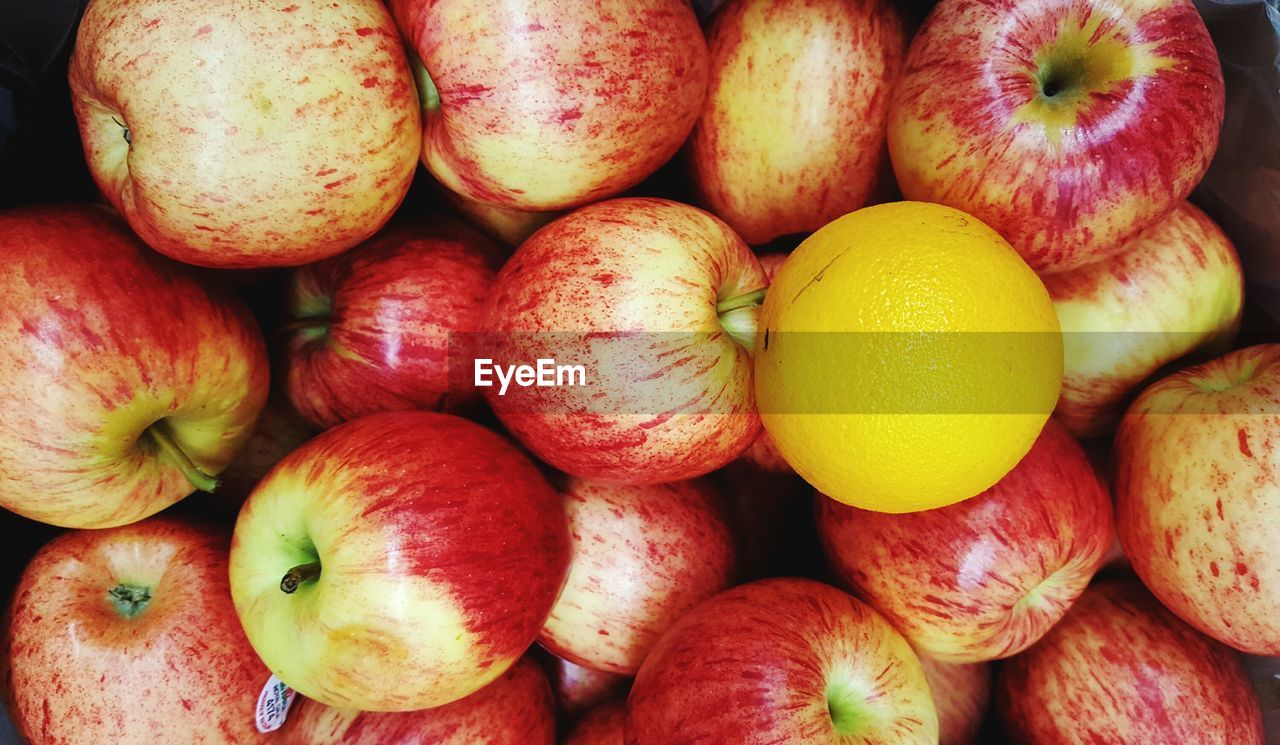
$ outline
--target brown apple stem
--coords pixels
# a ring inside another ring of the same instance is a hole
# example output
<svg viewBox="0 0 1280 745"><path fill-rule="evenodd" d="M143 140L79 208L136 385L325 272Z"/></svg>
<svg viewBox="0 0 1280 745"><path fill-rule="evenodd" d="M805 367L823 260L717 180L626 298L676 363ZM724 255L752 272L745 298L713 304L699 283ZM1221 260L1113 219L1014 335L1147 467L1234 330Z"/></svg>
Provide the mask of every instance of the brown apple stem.
<svg viewBox="0 0 1280 745"><path fill-rule="evenodd" d="M320 577L321 564L318 560L293 567L285 573L280 582L280 590L286 594L293 594L303 582Z"/></svg>
<svg viewBox="0 0 1280 745"><path fill-rule="evenodd" d="M761 288L754 291L721 300L716 305L717 314L722 314L743 308L761 304L765 297L768 288Z"/></svg>
<svg viewBox="0 0 1280 745"><path fill-rule="evenodd" d="M196 489L208 493L213 493L220 483L218 478L206 473L200 469L173 439L162 419L146 429L162 454L177 466Z"/></svg>

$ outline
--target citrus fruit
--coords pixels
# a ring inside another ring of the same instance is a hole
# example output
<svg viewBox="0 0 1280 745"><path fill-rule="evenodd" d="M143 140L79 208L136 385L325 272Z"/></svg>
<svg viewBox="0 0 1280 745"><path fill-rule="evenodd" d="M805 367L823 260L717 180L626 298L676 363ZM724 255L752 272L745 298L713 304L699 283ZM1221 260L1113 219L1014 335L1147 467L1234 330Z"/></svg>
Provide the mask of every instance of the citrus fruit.
<svg viewBox="0 0 1280 745"><path fill-rule="evenodd" d="M865 208L831 222L805 240L785 262L766 293L755 348L755 387L764 426L789 464L812 485L837 501L880 512L910 512L952 504L980 493L1002 478L1029 450L1057 402L1063 370L1062 339L1050 296L1037 276L1003 238L976 218L946 206L916 202L900 202Z"/></svg>

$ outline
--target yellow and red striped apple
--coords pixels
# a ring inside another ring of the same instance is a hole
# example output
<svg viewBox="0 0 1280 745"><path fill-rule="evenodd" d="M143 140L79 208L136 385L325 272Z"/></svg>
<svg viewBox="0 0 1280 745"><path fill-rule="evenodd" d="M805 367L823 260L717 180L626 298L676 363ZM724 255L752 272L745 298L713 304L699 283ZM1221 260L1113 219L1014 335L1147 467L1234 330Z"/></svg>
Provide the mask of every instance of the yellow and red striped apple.
<svg viewBox="0 0 1280 745"><path fill-rule="evenodd" d="M0 506L36 520L67 527L98 528L129 524L164 509L197 489L213 491L219 474L250 435L268 393L267 355L259 332L247 309L198 283L185 267L148 252L115 215L100 207L66 205L28 208L0 213L0 249L8 269L0 277L0 417Z"/></svg>
<svg viewBox="0 0 1280 745"><path fill-rule="evenodd" d="M670 745L674 743L826 743L937 744L939 734L937 716L925 675L909 643L874 609L829 585L802 579L766 579L722 592L680 619L663 636L643 665L627 701L626 745Z"/></svg>
<svg viewBox="0 0 1280 745"><path fill-rule="evenodd" d="M1201 635L1169 612L1134 580L1101 582L1087 590L1065 618L1037 645L1003 663L995 681L997 710L1014 741L1028 745L1055 745L1189 743L1208 745L1263 745L1260 707L1236 653Z"/></svg>
<svg viewBox="0 0 1280 745"><path fill-rule="evenodd" d="M456 0L392 0L390 5L403 35L419 60L416 69L424 119L421 160L443 185L467 198L497 206L529 210L567 209L603 199L636 185L674 155L693 126L705 99L708 63L706 45L694 13L685 0L601 0L588 4L555 0L520 0L516 3L490 4Z"/></svg>
<svg viewBox="0 0 1280 745"><path fill-rule="evenodd" d="M1112 542L1112 508L1110 497L1079 445L1052 419L1022 461L992 488L965 502L933 510L900 515L872 512L845 505L821 495L816 498L819 535L837 578L880 611L921 651L945 662L968 663L1006 657L1029 647L1059 621L1089 582Z"/></svg>
<svg viewBox="0 0 1280 745"><path fill-rule="evenodd" d="M723 498L701 480L634 486L571 479L563 492L572 540L572 550L567 581L540 634L539 642L554 654L590 668L622 675L634 675L661 634L674 622L704 600L731 585L736 567L734 539L725 520Z"/></svg>
<svg viewBox="0 0 1280 745"><path fill-rule="evenodd" d="M26 568L9 609L4 639L5 685L11 716L28 742L67 745L190 743L197 745L267 742L255 725L256 702L272 674L255 656L233 609L227 583L227 537L215 531L168 518L156 518L109 530L67 532L44 546Z"/></svg>
<svg viewBox="0 0 1280 745"><path fill-rule="evenodd" d="M709 27L710 79L707 102L689 143L692 178L700 203L729 224L751 245L763 244L783 235L812 232L838 217L868 204L888 167L885 132L890 93L906 49L902 21L895 6L886 0L742 0L724 5Z"/></svg>
<svg viewBox="0 0 1280 745"><path fill-rule="evenodd" d="M69 72L72 99L88 164L102 193L151 247L178 260L206 266L236 268L297 265L339 253L367 239L385 223L406 195L419 155L420 121L409 64L391 16L379 0L309 0L231 5L190 0L92 0L82 19Z"/></svg>
<svg viewBox="0 0 1280 745"><path fill-rule="evenodd" d="M307 697L334 707L372 711L406 711L449 704L489 684L515 663L535 639L563 583L569 556L569 538L561 500L534 464L504 438L460 417L428 412L394 412L367 416L338 426L318 436L283 460L249 497L237 522L230 559L231 595L252 645L280 679Z"/></svg>
<svg viewBox="0 0 1280 745"><path fill-rule="evenodd" d="M1213 220L1185 201L1124 247L1123 252L1084 267L1044 277L1063 331L1064 357L1063 390L1054 414L1077 437L1093 437L1109 433L1122 413L1127 395L1162 366L1195 350L1226 346L1240 323L1244 291L1244 274L1234 247Z"/></svg>
<svg viewBox="0 0 1280 745"><path fill-rule="evenodd" d="M992 676L992 665L988 663L955 664L942 662L923 654L918 654L919 659L932 693L939 721L939 745L973 745L978 742L979 733L990 703Z"/></svg>
<svg viewBox="0 0 1280 745"><path fill-rule="evenodd" d="M973 215L1000 232L1041 275L1068 270L1107 258L1185 199L1204 173L1216 148L1224 111L1224 85L1217 52L1192 0L941 0L913 39L889 110L888 143L899 186L906 199L944 203Z"/></svg>
<svg viewBox="0 0 1280 745"><path fill-rule="evenodd" d="M1280 655L1280 585L1273 580L1280 572L1280 547L1275 534L1280 506L1280 344L1249 347L1164 378L1144 390L1127 411L1115 436L1113 457L1117 528L1125 553L1137 574L1163 603L1197 629L1244 652L1265 655Z"/></svg>
<svg viewBox="0 0 1280 745"><path fill-rule="evenodd" d="M528 211L493 205L473 200L456 193L437 183L436 188L439 198L450 211L506 248L515 249L536 231L563 213L553 211Z"/></svg>
<svg viewBox="0 0 1280 745"><path fill-rule="evenodd" d="M544 651L544 664L556 702L558 718L567 723L575 721L586 712L615 697L625 697L632 677L590 669Z"/></svg>

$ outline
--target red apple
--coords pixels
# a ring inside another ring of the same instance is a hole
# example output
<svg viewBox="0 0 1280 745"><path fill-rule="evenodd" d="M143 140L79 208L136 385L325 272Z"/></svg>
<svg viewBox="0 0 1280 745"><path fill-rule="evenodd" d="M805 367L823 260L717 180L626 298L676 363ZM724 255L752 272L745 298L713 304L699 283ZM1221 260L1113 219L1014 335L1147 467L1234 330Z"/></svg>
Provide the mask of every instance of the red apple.
<svg viewBox="0 0 1280 745"><path fill-rule="evenodd" d="M521 0L514 4L490 4L456 0L394 0L389 4L408 43L422 63L416 68L424 119L422 160L442 184L466 198L499 206L529 210L564 209L597 201L636 185L669 159L680 147L701 111L707 84L707 50L696 17L686 0L599 0L588 5L551 0Z"/></svg>
<svg viewBox="0 0 1280 745"><path fill-rule="evenodd" d="M1280 410L1280 345L1254 346L1168 376L1143 391L1124 416L1114 441L1114 457L1117 528L1125 553L1137 574L1162 602L1197 629L1245 652L1267 655L1280 655L1280 584L1273 580L1280 572L1280 546L1274 529L1280 519Z"/></svg>
<svg viewBox="0 0 1280 745"><path fill-rule="evenodd" d="M267 357L261 336L249 313L234 301L202 286L181 266L148 252L115 215L97 206L53 206L0 212L0 250L7 268L0 281L0 464L0 506L37 520L63 526L100 528L132 523L168 507L196 489L213 491L220 473L251 434L268 389Z"/></svg>
<svg viewBox="0 0 1280 745"><path fill-rule="evenodd" d="M567 581L539 636L540 643L555 654L587 667L623 675L634 675L656 640L671 624L702 601L732 584L736 563L733 538L724 518L722 497L700 480L631 486L572 479L565 488L565 507L572 537L572 553Z"/></svg>
<svg viewBox="0 0 1280 745"><path fill-rule="evenodd" d="M1217 145L1224 109L1224 85L1217 52L1201 18L1191 0L1077 0L941 0L914 37L890 107L888 142L899 186L906 199L943 203L973 215L1004 236L1037 272L1046 274L1073 269L1109 257L1186 198L1206 170Z"/></svg>
<svg viewBox="0 0 1280 745"><path fill-rule="evenodd" d="M710 82L706 105L689 141L694 186L703 205L726 221L750 244L763 244L783 235L814 231L832 220L869 203L887 159L885 130L891 86L906 53L902 21L894 4L884 0L741 0L725 5L709 26Z"/></svg>
<svg viewBox="0 0 1280 745"><path fill-rule="evenodd" d="M575 721L585 712L612 698L624 696L630 684L631 677L595 670L579 665L544 651L546 669L557 705L557 711L563 721Z"/></svg>
<svg viewBox="0 0 1280 745"><path fill-rule="evenodd" d="M996 680L996 708L1015 741L1029 745L1192 743L1207 745L1259 745L1263 744L1261 712L1237 654L1186 626L1134 581L1111 581L1089 588L1069 614L1038 645L1004 663Z"/></svg>
<svg viewBox="0 0 1280 745"><path fill-rule="evenodd" d="M625 745L624 733L626 712L625 700L615 700L600 705L587 714L571 731L569 735L564 741L564 745Z"/></svg>
<svg viewBox="0 0 1280 745"><path fill-rule="evenodd" d="M470 388L450 387L451 346L478 330L483 304L501 262L501 250L484 236L453 219L438 215L426 220L393 224L370 241L339 256L294 270L290 276L291 337L286 358L286 387L291 400L301 414L320 429L370 413L411 409L438 409L463 402L475 392Z"/></svg>
<svg viewBox="0 0 1280 745"><path fill-rule="evenodd" d="M978 742L979 733L990 702L992 674L992 665L988 663L954 664L939 661L920 653L919 659L930 687L938 716L940 737L938 745L973 745Z"/></svg>
<svg viewBox="0 0 1280 745"><path fill-rule="evenodd" d="M249 743L267 740L255 727L255 707L271 673L254 654L234 612L227 584L227 538L216 531L165 518L155 518L123 527L97 531L72 531L55 538L37 553L23 574L8 615L4 651L7 668L6 687L15 724L29 742L68 745L114 743Z"/></svg>
<svg viewBox="0 0 1280 745"><path fill-rule="evenodd" d="M943 661L964 663L1007 657L1028 647L1059 621L1098 569L1112 539L1111 499L1079 445L1051 419L1029 452L1015 468L992 488L965 502L929 511L897 515L861 510L819 495L816 502L819 534L836 576L880 611L919 649Z"/></svg>
<svg viewBox="0 0 1280 745"><path fill-rule="evenodd" d="M511 667L534 641L562 585L569 557L569 539L561 500L534 464L502 437L460 417L427 412L395 412L367 416L328 430L285 458L254 491L240 513L231 550L230 573L233 600L253 647L279 678L309 698L331 706L372 711L406 711L448 704L481 689Z"/></svg>
<svg viewBox="0 0 1280 745"><path fill-rule="evenodd" d="M938 743L938 721L923 670L907 641L870 607L831 586L804 579L770 579L747 584L720 593L677 621L663 636L644 663L627 701L626 745L671 745L675 743L849 743Z"/></svg>
<svg viewBox="0 0 1280 745"><path fill-rule="evenodd" d="M581 378L566 376L558 386L498 386L491 374L485 397L509 431L543 461L574 476L632 483L657 483L697 477L726 464L746 448L760 427L753 400L750 352L765 276L752 252L724 223L699 209L660 199L627 198L594 204L551 223L525 242L502 269L487 303L486 342L495 345L490 355L497 366L531 365L539 359L581 369Z"/></svg>
<svg viewBox="0 0 1280 745"><path fill-rule="evenodd" d="M535 662L525 657L487 686L461 700L440 707L400 713L374 713L334 708L306 699L295 704L281 733L281 745L477 745L556 745L553 699L544 674Z"/></svg>

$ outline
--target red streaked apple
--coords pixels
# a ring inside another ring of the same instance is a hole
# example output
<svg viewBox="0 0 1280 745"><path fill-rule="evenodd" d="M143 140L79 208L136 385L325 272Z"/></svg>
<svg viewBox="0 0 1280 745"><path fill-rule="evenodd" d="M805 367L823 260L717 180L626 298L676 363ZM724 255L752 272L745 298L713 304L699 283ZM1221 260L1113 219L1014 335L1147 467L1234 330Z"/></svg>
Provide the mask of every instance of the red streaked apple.
<svg viewBox="0 0 1280 745"><path fill-rule="evenodd" d="M1280 572L1280 547L1274 529L1280 519L1280 407L1280 344L1249 347L1163 378L1142 392L1123 417L1113 445L1117 528L1124 551L1136 573L1163 603L1197 629L1240 650L1261 655L1280 655L1280 584L1273 580Z"/></svg>
<svg viewBox="0 0 1280 745"><path fill-rule="evenodd" d="M0 281L0 422L0 506L33 519L66 527L103 528L134 522L164 509L197 489L213 491L216 479L250 435L268 392L267 356L261 336L249 313L233 300L206 289L182 266L148 252L115 215L100 207L63 205L0 212L0 250L7 268Z"/></svg>
<svg viewBox="0 0 1280 745"><path fill-rule="evenodd" d="M977 742L982 723L989 707L992 681L992 665L988 663L954 664L942 662L920 653L919 659L932 693L939 721L940 745L972 745Z"/></svg>
<svg viewBox="0 0 1280 745"><path fill-rule="evenodd" d="M474 397L474 388L450 386L450 364L464 364L450 355L453 342L479 330L483 304L502 260L498 245L454 219L437 215L424 219L394 223L372 239L347 253L293 270L289 279L290 340L287 348L285 383L290 400L304 417L321 429L371 413L412 409L436 410L457 406Z"/></svg>
<svg viewBox="0 0 1280 745"><path fill-rule="evenodd" d="M625 745L624 733L626 712L625 700L614 700L603 704L591 711L571 730L563 745Z"/></svg>
<svg viewBox="0 0 1280 745"><path fill-rule="evenodd" d="M369 711L408 711L447 704L477 691L511 667L535 639L563 583L569 556L569 536L560 499L534 464L503 437L459 417L429 412L394 412L367 416L330 429L285 458L254 491L239 514L231 551L230 571L233 600L253 647L280 679L307 697L331 706Z"/></svg>
<svg viewBox="0 0 1280 745"><path fill-rule="evenodd" d="M313 0L235 5L188 0L92 0L82 18L69 72L71 95L88 165L103 195L151 247L183 262L227 268L297 265L339 253L370 237L393 214L408 190L419 154L420 122L412 77L401 41L388 11L378 0Z"/></svg>
<svg viewBox="0 0 1280 745"><path fill-rule="evenodd" d="M903 637L872 608L835 588L808 579L765 579L723 591L680 619L662 637L642 666L627 702L626 745L668 745L694 742L755 744L788 742L823 743L875 742L885 745L938 743L938 722L928 683L916 655Z"/></svg>
<svg viewBox="0 0 1280 745"><path fill-rule="evenodd" d="M1109 257L1185 199L1206 171L1217 145L1224 109L1224 86L1218 55L1198 11L1190 0L1117 1L997 0L941 0L913 39L889 110L888 141L897 180L905 199L942 203L963 210L995 228L1041 275L1073 269Z"/></svg>
<svg viewBox="0 0 1280 745"><path fill-rule="evenodd" d="M271 674L254 654L233 609L227 583L227 537L211 529L164 518L153 518L115 529L67 532L44 546L26 567L6 619L4 650L7 678L5 686L13 720L28 742L67 745L187 743L213 744L266 742L255 726L255 706Z"/></svg>
<svg viewBox="0 0 1280 745"><path fill-rule="evenodd" d="M1237 655L1231 650L1197 633L1162 606L1134 580L1102 582L1086 591L1068 615L1041 642L1002 664L996 680L996 707L1014 741L1034 745L1193 743L1208 745L1263 745L1261 710Z"/></svg>
<svg viewBox="0 0 1280 745"><path fill-rule="evenodd" d="M568 722L575 721L585 712L612 698L625 695L631 681L631 677L590 669L545 651L541 652L546 658L544 663L556 702L559 719Z"/></svg>
<svg viewBox="0 0 1280 745"><path fill-rule="evenodd" d="M524 243L501 270L488 301L485 341L496 346L495 361L528 364L541 358L583 367L585 385L485 388L486 399L512 435L548 464L575 476L633 483L657 483L697 477L726 464L747 447L761 427L754 405L750 353L765 275L751 251L723 222L696 208L660 199L628 198L594 204L554 221Z"/></svg>
<svg viewBox="0 0 1280 745"><path fill-rule="evenodd" d="M731 584L737 567L733 537L725 521L723 498L703 481L688 481L632 486L573 479L563 489L572 542L568 578L540 634L539 642L553 653L586 667L622 675L634 675L661 633L693 607Z"/></svg>
<svg viewBox="0 0 1280 745"><path fill-rule="evenodd" d="M280 734L281 745L477 745L556 745L553 701L546 677L536 662L524 657L490 684L465 698L439 707L406 712L365 712L329 707L305 698L296 702Z"/></svg>
<svg viewBox="0 0 1280 745"><path fill-rule="evenodd" d="M1226 347L1239 324L1244 296L1244 275L1235 248L1217 225L1199 209L1185 201L1128 244L1122 252L1094 264L1043 278L1064 331L1064 387L1054 415L1077 437L1093 437L1109 433L1122 413L1126 396L1162 366L1197 349Z"/></svg>
<svg viewBox="0 0 1280 745"><path fill-rule="evenodd" d="M389 4L408 43L422 63L416 65L424 122L421 160L444 186L471 200L528 211L565 209L604 199L636 185L674 155L694 125L704 101L707 82L707 48L696 18L686 0L602 0L586 5L555 0L525 0L517 6L450 0L394 0Z"/></svg>
<svg viewBox="0 0 1280 745"><path fill-rule="evenodd" d="M921 651L945 662L966 663L1006 657L1029 647L1060 620L1097 570L1113 539L1111 498L1078 444L1052 419L1022 461L993 487L969 500L943 508L899 515L861 510L818 495L816 508L819 534L832 568L841 581L878 609Z"/></svg>
<svg viewBox="0 0 1280 745"><path fill-rule="evenodd" d="M471 225L502 245L514 250L537 230L562 214L558 212L533 212L497 206L469 199L453 192L437 183L437 189L443 202L449 209Z"/></svg>
<svg viewBox="0 0 1280 745"><path fill-rule="evenodd" d="M832 220L867 205L887 164L885 130L891 88L905 53L903 23L895 6L886 0L742 0L724 5L709 27L710 79L707 101L689 142L692 177L700 202L755 246L784 235L814 231Z"/></svg>

